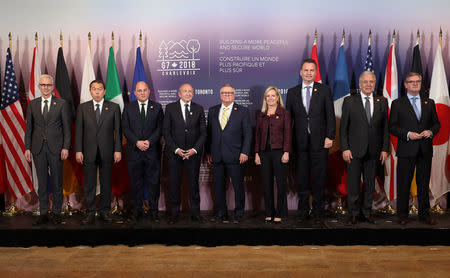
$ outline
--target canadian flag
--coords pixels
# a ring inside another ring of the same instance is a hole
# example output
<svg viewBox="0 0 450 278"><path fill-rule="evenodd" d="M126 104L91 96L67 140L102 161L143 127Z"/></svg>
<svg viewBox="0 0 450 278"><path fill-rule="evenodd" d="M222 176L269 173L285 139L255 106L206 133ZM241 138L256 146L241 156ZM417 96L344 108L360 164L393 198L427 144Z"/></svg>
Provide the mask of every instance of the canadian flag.
<svg viewBox="0 0 450 278"><path fill-rule="evenodd" d="M442 48L441 44L438 44L434 61L430 90L430 98L435 101L436 108L441 127L440 131L433 137L433 157L432 162L430 188L435 200L444 194L450 191L450 159L449 150L450 114L450 100L448 86L442 55Z"/></svg>

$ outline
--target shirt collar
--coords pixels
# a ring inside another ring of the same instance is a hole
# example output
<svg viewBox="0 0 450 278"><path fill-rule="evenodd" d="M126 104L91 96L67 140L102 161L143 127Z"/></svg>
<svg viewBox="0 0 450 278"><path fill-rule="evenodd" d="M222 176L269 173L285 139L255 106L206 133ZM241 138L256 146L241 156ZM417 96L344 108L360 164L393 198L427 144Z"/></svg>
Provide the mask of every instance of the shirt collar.
<svg viewBox="0 0 450 278"><path fill-rule="evenodd" d="M139 107L141 107L142 104L145 104L146 107L148 104L148 98L146 101L142 102L138 100Z"/></svg>
<svg viewBox="0 0 450 278"><path fill-rule="evenodd" d="M43 103L45 100L48 100L49 103L51 103L52 97L52 95L50 95L49 98L45 99L44 97L41 97Z"/></svg>
<svg viewBox="0 0 450 278"><path fill-rule="evenodd" d="M234 103L233 101L228 107L223 104L222 102L221 109L222 110L227 107L228 108L229 108L230 111L233 107Z"/></svg>
<svg viewBox="0 0 450 278"><path fill-rule="evenodd" d="M93 100L94 107L97 105L95 104L99 104L101 108L104 102L104 98L99 102L95 102L97 101Z"/></svg>
<svg viewBox="0 0 450 278"><path fill-rule="evenodd" d="M407 94L408 99L412 100L412 99L416 97L418 99L420 99L420 95L414 96L410 94L409 93L408 91Z"/></svg>
<svg viewBox="0 0 450 278"><path fill-rule="evenodd" d="M190 105L191 107L191 102L185 103L187 102L185 102L181 99L180 98L180 103L184 108L187 103L189 107Z"/></svg>
<svg viewBox="0 0 450 278"><path fill-rule="evenodd" d="M310 86L312 89L314 85L314 82L310 83L312 84L306 85L303 81L302 84L302 89L306 89L307 86Z"/></svg>

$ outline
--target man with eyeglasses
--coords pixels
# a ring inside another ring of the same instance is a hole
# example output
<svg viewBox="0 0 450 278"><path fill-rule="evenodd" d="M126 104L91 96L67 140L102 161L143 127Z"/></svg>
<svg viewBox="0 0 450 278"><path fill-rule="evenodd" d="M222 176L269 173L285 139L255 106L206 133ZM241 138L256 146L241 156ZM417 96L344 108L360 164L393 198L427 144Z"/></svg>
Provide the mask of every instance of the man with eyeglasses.
<svg viewBox="0 0 450 278"><path fill-rule="evenodd" d="M40 76L38 86L41 93L41 97L36 98L29 103L27 113L25 135L25 156L28 162L34 161L39 185L38 192L40 217L32 224L36 226L48 223L48 210L49 206L48 199L48 177L49 169L51 174L53 189L52 222L56 225L61 224L61 213L63 197L62 170L63 160L67 159L71 143L71 133L69 105L64 99L51 96L54 89L54 81L52 76L45 74Z"/></svg>
<svg viewBox="0 0 450 278"><path fill-rule="evenodd" d="M389 129L391 134L398 138L398 145L396 153L398 160L397 173L398 177L397 190L397 212L399 224L404 225L408 224L409 203L410 187L416 168L416 174L417 194L419 206L419 221L429 225L435 225L437 221L430 217L429 188L431 165L433 153L433 145L432 138L440 131L440 123L437 115L434 100L427 98L421 98L419 94L421 87L422 77L417 73L411 72L407 74L404 84L407 91L406 95L393 101L389 121Z"/></svg>
<svg viewBox="0 0 450 278"><path fill-rule="evenodd" d="M349 214L348 224L353 225L357 223L359 215L359 220L373 224L377 224L371 214L373 198L373 194L375 187L375 179L377 160L384 164L387 158L389 149L388 114L388 108L387 99L381 96L376 96L373 94L376 83L376 78L374 73L370 71L364 71L360 76L359 81L360 93L348 96L344 100L342 108L342 117L340 123L340 142L343 158L347 165L347 188L348 194L347 198ZM361 191L361 174L363 177L363 186Z"/></svg>
<svg viewBox="0 0 450 278"><path fill-rule="evenodd" d="M249 113L248 109L234 102L235 98L235 90L231 84L225 84L220 90L220 98L222 103L210 108L208 114L208 129L207 158L208 163L213 165L213 174L217 214L215 221L225 223L229 222L226 201L226 175L228 171L234 189L235 197L234 223L242 222L245 208L245 191L243 185L244 170L243 165L248 159L251 145L252 131L250 124Z"/></svg>

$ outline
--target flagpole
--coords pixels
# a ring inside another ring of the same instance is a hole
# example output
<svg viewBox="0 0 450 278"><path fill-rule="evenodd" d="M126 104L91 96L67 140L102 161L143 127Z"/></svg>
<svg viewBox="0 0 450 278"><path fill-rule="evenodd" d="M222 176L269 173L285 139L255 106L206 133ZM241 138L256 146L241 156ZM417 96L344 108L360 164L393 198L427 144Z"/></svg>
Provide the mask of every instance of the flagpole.
<svg viewBox="0 0 450 278"><path fill-rule="evenodd" d="M371 38L372 34L371 29L369 29L368 46L369 45L371 45Z"/></svg>
<svg viewBox="0 0 450 278"><path fill-rule="evenodd" d="M317 44L318 33L316 28L315 30L314 37L314 44Z"/></svg>
<svg viewBox="0 0 450 278"><path fill-rule="evenodd" d="M142 48L142 32L140 29L139 40L139 46L141 50Z"/></svg>
<svg viewBox="0 0 450 278"><path fill-rule="evenodd" d="M92 33L88 32L88 45L90 52L91 50L91 34Z"/></svg>
<svg viewBox="0 0 450 278"><path fill-rule="evenodd" d="M60 32L60 46L62 49L63 45L63 38L62 29Z"/></svg>
<svg viewBox="0 0 450 278"><path fill-rule="evenodd" d="M111 45L114 51L114 32L112 32L111 37L112 42Z"/></svg>
<svg viewBox="0 0 450 278"><path fill-rule="evenodd" d="M345 43L345 31L343 28L342 38L342 42L341 42L343 46Z"/></svg>

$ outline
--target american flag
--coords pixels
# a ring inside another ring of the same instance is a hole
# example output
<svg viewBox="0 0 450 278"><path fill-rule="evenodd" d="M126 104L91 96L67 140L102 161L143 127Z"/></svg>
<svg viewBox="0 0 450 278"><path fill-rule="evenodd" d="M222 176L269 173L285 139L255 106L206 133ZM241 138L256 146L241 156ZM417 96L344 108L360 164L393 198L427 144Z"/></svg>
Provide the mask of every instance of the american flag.
<svg viewBox="0 0 450 278"><path fill-rule="evenodd" d="M368 41L368 46L365 63L364 67L364 71L369 71L374 72L373 65L373 57L371 47L371 40L370 35Z"/></svg>
<svg viewBox="0 0 450 278"><path fill-rule="evenodd" d="M4 83L0 108L0 124L1 132L5 154L5 159L7 179L7 185L14 198L16 199L30 192L33 188L31 177L31 171L29 163L25 160L24 149L25 122L20 102L18 89L10 48L7 51Z"/></svg>

